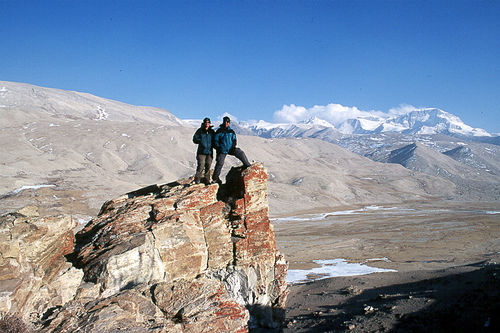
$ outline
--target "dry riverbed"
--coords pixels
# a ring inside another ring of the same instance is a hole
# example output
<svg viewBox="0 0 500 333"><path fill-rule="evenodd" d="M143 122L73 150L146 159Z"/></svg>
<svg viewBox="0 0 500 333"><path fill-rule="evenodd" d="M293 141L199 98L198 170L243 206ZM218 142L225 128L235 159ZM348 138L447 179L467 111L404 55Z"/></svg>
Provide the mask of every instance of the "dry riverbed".
<svg viewBox="0 0 500 333"><path fill-rule="evenodd" d="M287 303L286 332L372 332L485 331L493 331L499 328L500 274L498 263L500 259L500 205L496 203L413 202L403 205L352 207L320 212L306 212L298 215L273 219L278 246L290 262L290 274L291 292ZM384 271L365 274L375 270Z"/></svg>

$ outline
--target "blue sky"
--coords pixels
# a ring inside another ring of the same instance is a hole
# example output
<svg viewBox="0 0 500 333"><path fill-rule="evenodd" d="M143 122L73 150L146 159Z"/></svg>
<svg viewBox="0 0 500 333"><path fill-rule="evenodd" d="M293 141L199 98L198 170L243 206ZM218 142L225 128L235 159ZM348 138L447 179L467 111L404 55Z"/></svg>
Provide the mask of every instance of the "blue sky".
<svg viewBox="0 0 500 333"><path fill-rule="evenodd" d="M402 104L424 107L437 107L461 117L466 124L500 133L500 1L179 1L0 1L1 40L0 45L0 80L23 82L48 87L80 91L136 105L147 105L165 108L181 118L216 117L227 112L241 120L258 119L272 121L275 112L291 104L307 108L334 103L367 111L374 110L385 112Z"/></svg>

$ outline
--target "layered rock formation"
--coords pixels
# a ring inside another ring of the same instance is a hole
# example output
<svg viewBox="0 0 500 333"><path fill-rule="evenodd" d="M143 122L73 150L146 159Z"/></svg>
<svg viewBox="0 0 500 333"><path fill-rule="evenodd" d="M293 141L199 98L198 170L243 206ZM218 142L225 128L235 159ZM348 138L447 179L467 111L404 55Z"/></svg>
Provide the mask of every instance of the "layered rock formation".
<svg viewBox="0 0 500 333"><path fill-rule="evenodd" d="M46 283L56 286L60 274L81 274L78 283L67 286L58 295L57 301L47 301L42 308L31 307L40 317L30 321L38 323L42 331L98 331L102 332L120 330L174 332L212 331L223 332L247 331L251 327L278 327L282 317L287 294L286 279L287 263L277 250L273 230L268 217L267 188L267 174L262 164L255 164L246 170L234 168L230 171L225 185L193 185L187 179L160 186L156 185L141 189L105 203L98 216L76 235L75 250L60 250L56 256L66 270L57 268L58 275L47 273ZM12 292L8 295L4 292L3 310L21 314L26 320L26 307L17 300L13 303ZM0 280L4 277L10 257L2 252L2 270ZM66 229L57 226L60 235L65 235ZM75 266L63 260L65 254ZM41 288L31 290L35 295ZM73 240L71 233L67 238Z"/></svg>
<svg viewBox="0 0 500 333"><path fill-rule="evenodd" d="M83 272L68 262L64 256L72 252L74 245L74 235L72 230L77 224L68 216L60 216L43 218L39 216L36 207L27 207L17 212L1 216L0 221L0 313L8 312L17 314L26 322L39 321L43 313L51 308L61 306L69 301L74 297L83 277Z"/></svg>

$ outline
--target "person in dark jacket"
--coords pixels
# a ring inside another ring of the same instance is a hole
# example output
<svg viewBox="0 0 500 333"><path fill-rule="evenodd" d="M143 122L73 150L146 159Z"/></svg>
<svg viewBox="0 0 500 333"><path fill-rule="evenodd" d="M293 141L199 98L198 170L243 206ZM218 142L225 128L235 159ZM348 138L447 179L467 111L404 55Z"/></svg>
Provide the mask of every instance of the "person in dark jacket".
<svg viewBox="0 0 500 333"><path fill-rule="evenodd" d="M193 136L193 142L198 145L197 153L196 157L197 161L197 166L196 173L194 179L196 184L200 183L201 178L204 170L204 178L203 180L205 184L210 184L210 168L212 163L213 157L213 141L215 133L211 125L211 122L209 118L204 118L200 128L197 130Z"/></svg>
<svg viewBox="0 0 500 333"><path fill-rule="evenodd" d="M214 146L217 152L216 159L216 164L214 169L213 178L213 182L222 183L219 177L227 154L234 156L240 160L243 164L245 168L249 167L251 165L248 160L245 154L241 149L236 147L237 141L236 135L234 131L230 128L230 118L226 116L223 118L223 122L217 130L214 137Z"/></svg>

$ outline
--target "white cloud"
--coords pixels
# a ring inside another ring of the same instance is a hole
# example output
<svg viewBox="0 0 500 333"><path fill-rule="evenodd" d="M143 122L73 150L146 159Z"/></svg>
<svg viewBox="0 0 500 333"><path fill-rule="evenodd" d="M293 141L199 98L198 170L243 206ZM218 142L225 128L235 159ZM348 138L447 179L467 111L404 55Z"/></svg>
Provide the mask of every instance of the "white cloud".
<svg viewBox="0 0 500 333"><path fill-rule="evenodd" d="M283 105L282 109L275 112L273 116L275 120L279 122L292 123L300 121L307 119L308 111L307 109L301 106L297 106L293 104L289 105Z"/></svg>
<svg viewBox="0 0 500 333"><path fill-rule="evenodd" d="M284 105L281 110L276 111L273 116L275 121L279 122L294 123L300 122L315 117L331 122L336 126L348 119L351 119L361 117L387 117L388 115L379 111L364 111L360 110L356 107L350 107L332 103L325 106L317 105L310 108L306 108L302 106L297 106L293 104L289 105Z"/></svg>
<svg viewBox="0 0 500 333"><path fill-rule="evenodd" d="M398 116L402 115L407 114L413 111L421 110L421 108L418 108L414 106L407 104L401 104L397 107L393 108L391 108L388 113L391 116Z"/></svg>

